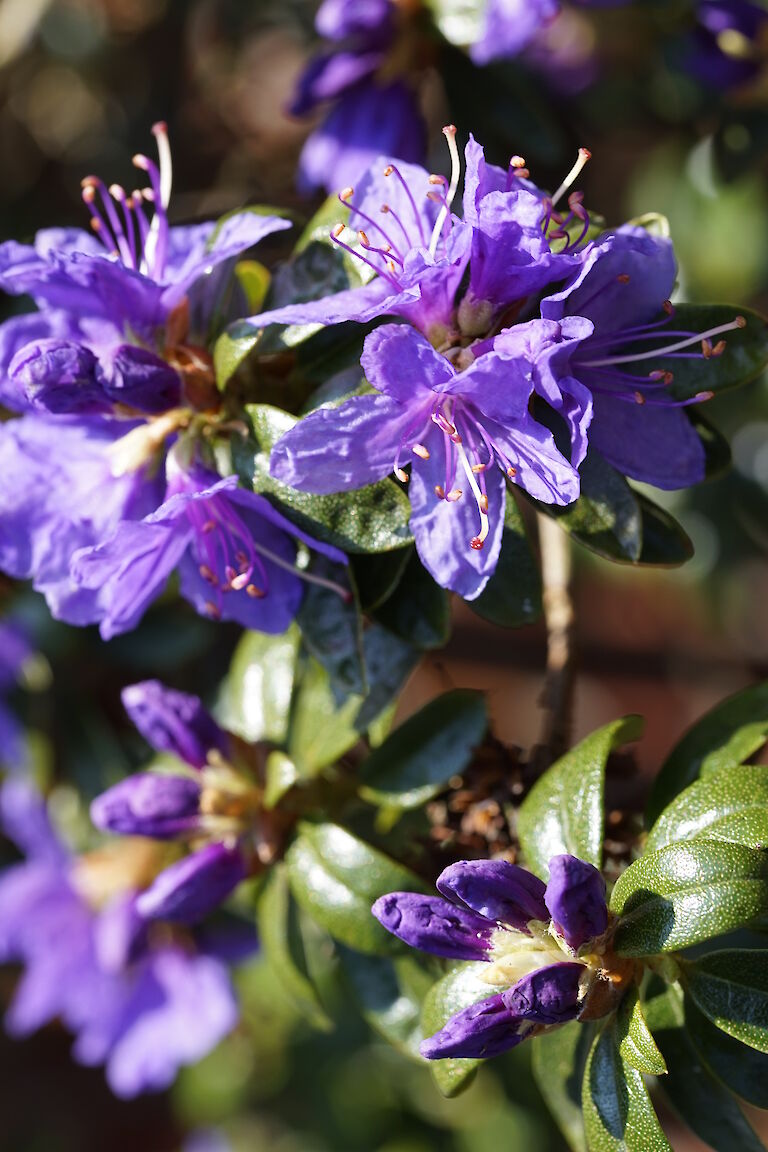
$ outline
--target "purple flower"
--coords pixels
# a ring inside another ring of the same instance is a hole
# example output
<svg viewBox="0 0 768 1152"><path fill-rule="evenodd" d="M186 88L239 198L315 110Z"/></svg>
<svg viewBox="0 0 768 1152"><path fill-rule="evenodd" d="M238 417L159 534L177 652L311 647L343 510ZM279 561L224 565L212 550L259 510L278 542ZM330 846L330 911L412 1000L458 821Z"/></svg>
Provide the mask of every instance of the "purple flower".
<svg viewBox="0 0 768 1152"><path fill-rule="evenodd" d="M442 957L483 962L487 967L478 970L478 978L500 990L455 1014L438 1033L423 1042L421 1052L428 1060L451 1057L491 1057L516 1046L534 1028L560 1024L579 1016L600 968L601 956L586 952L586 946L599 950L608 922L604 883L599 872L588 864L568 855L551 858L548 885L521 867L502 860L465 861L449 866L438 879L437 886L447 899L406 892L392 893L377 900L371 911L385 928L410 945Z"/></svg>
<svg viewBox="0 0 768 1152"><path fill-rule="evenodd" d="M246 861L238 846L230 847L222 843L212 843L178 861L162 871L148 888L138 896L135 908L144 920L159 920L185 924L197 922L216 909L247 876Z"/></svg>
<svg viewBox="0 0 768 1152"><path fill-rule="evenodd" d="M551 376L542 393L552 406L564 414L571 428L573 448L572 462L578 466L586 453L587 439L583 418L592 404L589 443L622 473L664 489L678 489L704 479L704 449L682 407L710 397L706 391L685 402L675 401L668 389L673 376L657 366L661 359L696 358L703 360L724 350L724 341L713 346L710 340L742 325L740 318L718 329L699 333L673 329L674 311L669 303L677 269L670 240L653 236L640 227L625 226L591 244L580 258L580 267L562 291L542 301L541 316L562 322L569 315L589 318L595 331L571 350L557 382Z"/></svg>
<svg viewBox="0 0 768 1152"><path fill-rule="evenodd" d="M193 832L198 828L201 791L201 783L188 777L162 773L144 773L126 778L98 797L92 804L91 814L94 824L101 829L121 834L136 835L159 839L170 839Z"/></svg>
<svg viewBox="0 0 768 1152"><path fill-rule="evenodd" d="M22 727L4 698L17 684L25 664L32 655L32 647L22 628L14 623L0 621L0 767L12 770L22 769L27 764L27 754L24 733Z"/></svg>
<svg viewBox="0 0 768 1152"><path fill-rule="evenodd" d="M768 22L768 12L763 5L747 0L699 0L695 15L697 26L684 43L683 65L704 87L724 90L741 87L757 78L765 64L764 38Z"/></svg>
<svg viewBox="0 0 768 1152"><path fill-rule="evenodd" d="M317 33L331 41L334 46L315 55L301 74L290 110L293 115L304 116L323 103L333 102L324 120L308 137L299 162L299 184L306 193L324 186L329 192L356 181L381 152L405 161L419 161L425 153L426 129L413 91L403 78L393 76L389 61L396 42L401 15L392 0L365 0L364 4L345 0L325 0L316 16ZM386 69L389 79L380 81L378 73Z"/></svg>
<svg viewBox="0 0 768 1152"><path fill-rule="evenodd" d="M147 681L129 686L122 692L122 702L131 720L150 745L157 751L171 753L193 768L200 769L208 762L210 753L214 750L225 758L229 753L231 741L229 735L223 731L197 697L171 689L157 681Z"/></svg>
<svg viewBox="0 0 768 1152"><path fill-rule="evenodd" d="M77 1036L72 1053L81 1064L105 1064L107 1078L115 1094L126 1097L168 1087L180 1066L198 1061L236 1025L238 1011L227 968L212 950L202 950L189 933L175 940L169 930L153 937L135 911L135 893L131 890L132 842L127 842L124 866L97 855L74 859L52 832L43 802L25 783L5 783L0 797L4 830L26 855L27 860L6 870L0 878L0 958L23 964L25 970L5 1022L12 1035L25 1036L56 1017ZM114 879L120 876L123 892L114 891ZM113 884L112 894L104 886L104 878Z"/></svg>
<svg viewBox="0 0 768 1152"><path fill-rule="evenodd" d="M134 628L152 601L160 594L173 570L179 570L181 594L202 614L217 619L233 620L246 628L273 633L283 632L295 616L303 595L302 573L295 567L297 539L342 565L347 561L342 553L307 536L272 508L266 498L241 489L235 476L221 479L197 466L185 472L169 457L169 479L165 502L141 520L123 520L104 543L77 551L70 566L79 587L98 594L102 637L106 639Z"/></svg>
<svg viewBox="0 0 768 1152"><path fill-rule="evenodd" d="M498 59L513 57L534 46L537 40L561 13L561 0L486 0L482 32L470 47L470 55L475 63L484 65ZM630 0L571 0L579 7L616 7L630 2Z"/></svg>
<svg viewBox="0 0 768 1152"><path fill-rule="evenodd" d="M567 504L579 495L578 475L557 450L551 433L530 416L529 404L537 371L547 372L552 347L567 339L578 340L590 325L569 336L567 328L534 321L506 331L504 357L493 348L459 371L412 327L387 324L367 336L362 362L368 379L381 394L354 398L337 408L319 408L279 440L272 453L272 474L297 488L322 493L363 486L393 471L402 480L408 479L401 466L410 463L411 524L420 558L438 583L472 599L479 595L497 564L502 534L506 477L512 478L534 496L549 503Z"/></svg>

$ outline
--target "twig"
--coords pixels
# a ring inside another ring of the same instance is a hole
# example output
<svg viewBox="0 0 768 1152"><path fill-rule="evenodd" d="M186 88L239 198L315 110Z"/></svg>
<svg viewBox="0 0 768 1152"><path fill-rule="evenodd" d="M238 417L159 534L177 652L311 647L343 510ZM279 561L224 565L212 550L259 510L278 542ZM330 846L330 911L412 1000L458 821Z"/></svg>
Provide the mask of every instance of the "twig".
<svg viewBox="0 0 768 1152"><path fill-rule="evenodd" d="M537 769L540 773L568 749L570 741L574 686L573 645L574 613L570 590L572 566L569 539L556 520L540 512L537 517L541 558L544 615L547 631L547 656L546 675L541 700L544 713L540 741L535 757Z"/></svg>

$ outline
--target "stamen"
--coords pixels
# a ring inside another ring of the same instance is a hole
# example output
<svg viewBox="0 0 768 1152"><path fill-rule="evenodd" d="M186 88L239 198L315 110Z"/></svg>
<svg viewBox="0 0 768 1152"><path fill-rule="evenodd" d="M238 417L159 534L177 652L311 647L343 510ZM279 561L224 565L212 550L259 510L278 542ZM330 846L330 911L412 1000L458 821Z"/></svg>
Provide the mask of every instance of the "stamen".
<svg viewBox="0 0 768 1152"><path fill-rule="evenodd" d="M399 282L389 269L383 269L379 266L346 243L340 238L344 231L346 226L342 224L338 224L329 234L333 242L346 251L352 256L369 266L376 274L389 281L394 287L399 289Z"/></svg>
<svg viewBox="0 0 768 1152"><path fill-rule="evenodd" d="M573 184L591 158L591 152L585 148L581 147L579 151L577 160L568 174L551 199L551 204L554 206L564 194Z"/></svg>
<svg viewBox="0 0 768 1152"><path fill-rule="evenodd" d="M695 334L685 339L668 346L641 353L629 354L592 361L584 361L583 366L588 367L599 367L650 359L670 354L707 340L711 337L746 327L746 321L744 317L738 315L732 322L718 326L700 334Z"/></svg>
<svg viewBox="0 0 768 1152"><path fill-rule="evenodd" d="M403 483L408 483L408 475L401 467L396 466L393 471L397 478Z"/></svg>
<svg viewBox="0 0 768 1152"><path fill-rule="evenodd" d="M436 496L440 499L445 499L445 489L440 485L435 485L434 490Z"/></svg>
<svg viewBox="0 0 768 1152"><path fill-rule="evenodd" d="M451 502L456 502L460 499L463 494L463 490L455 488L448 492L445 497L446 501Z"/></svg>
<svg viewBox="0 0 768 1152"><path fill-rule="evenodd" d="M435 256L439 239L449 214L451 206L457 190L461 172L460 161L456 140L456 126L448 125L442 129L447 142L451 159L451 178L446 197L435 222L428 249L431 256Z"/></svg>
<svg viewBox="0 0 768 1152"><path fill-rule="evenodd" d="M481 527L479 534L470 541L471 547L476 550L481 550L489 532L490 525L487 512L488 504L487 497L481 492L475 475L470 464L464 448L460 443L457 447L458 455L476 501L480 515Z"/></svg>
<svg viewBox="0 0 768 1152"><path fill-rule="evenodd" d="M158 122L150 129L156 140L160 165L160 176L161 202L163 209L167 210L170 202L172 187L172 160L167 126L165 122Z"/></svg>
<svg viewBox="0 0 768 1152"><path fill-rule="evenodd" d="M422 220L411 191L407 183L398 168L394 165L388 165L384 172L386 178L394 174L397 178L405 191L411 207L414 218L416 222L422 245L426 244L426 238L424 232ZM409 240L409 246L413 246Z"/></svg>
<svg viewBox="0 0 768 1152"><path fill-rule="evenodd" d="M412 450L414 453L425 461L430 459L430 452L423 444L419 443L412 444Z"/></svg>

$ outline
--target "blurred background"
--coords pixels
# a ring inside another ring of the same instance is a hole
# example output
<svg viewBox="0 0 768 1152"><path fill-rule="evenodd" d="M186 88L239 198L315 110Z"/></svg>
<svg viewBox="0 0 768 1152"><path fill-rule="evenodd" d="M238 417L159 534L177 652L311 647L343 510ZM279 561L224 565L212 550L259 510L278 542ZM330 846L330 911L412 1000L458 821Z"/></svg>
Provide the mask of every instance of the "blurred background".
<svg viewBox="0 0 768 1152"><path fill-rule="evenodd" d="M149 125L167 119L174 153L174 221L209 218L246 202L280 203L307 217L322 200L299 197L294 181L299 151L314 122L286 114L299 74L317 45L311 0L0 0L0 234L26 241L39 226L85 224L79 180L88 173L128 182L132 153L150 148ZM768 308L768 84L759 60L747 83L721 86L689 63L695 5L661 0L614 10L570 8L556 40L525 58L476 69L461 51L433 33L411 79L429 126L431 167L445 170L439 126L454 121L463 139L471 130L498 164L521 152L539 185L554 187L569 168L579 144L594 154L583 179L586 201L613 223L653 211L668 216L680 261L680 298ZM331 957L318 948L317 968L328 967L328 1000L335 1031L312 1033L260 963L240 975L245 1017L239 1030L200 1066L184 1073L170 1094L122 1104L111 1097L100 1073L70 1063L68 1036L53 1028L22 1044L0 1039L0 1152L226 1152L486 1152L487 1147L554 1152L564 1146L537 1100L524 1051L486 1069L458 1104L441 1099L424 1072L375 1039L333 982ZM627 711L647 716L647 737L614 782L617 804L629 805L688 724L723 696L768 674L768 395L764 380L709 404L707 413L732 442L733 470L687 493L662 497L694 541L697 555L685 568L667 572L621 569L580 551L576 558L578 674L574 721L575 738ZM134 680L157 675L182 688L202 690L225 674L237 633L210 625L180 605L165 604L134 633L103 646L95 634L54 624L35 595L2 585L2 612L26 625L38 655L28 661L12 703L28 727L40 771L62 782L56 793L63 823L85 825L83 800L140 763L142 748L120 713L119 689ZM487 689L499 737L525 748L537 740L545 638L541 624L505 634L458 606L450 646L419 668L404 693L403 715L449 685ZM677 1135L673 1118L664 1116L676 1148L704 1147ZM277 241L259 255L267 263L285 252ZM0 977L0 998L8 1000L15 976Z"/></svg>

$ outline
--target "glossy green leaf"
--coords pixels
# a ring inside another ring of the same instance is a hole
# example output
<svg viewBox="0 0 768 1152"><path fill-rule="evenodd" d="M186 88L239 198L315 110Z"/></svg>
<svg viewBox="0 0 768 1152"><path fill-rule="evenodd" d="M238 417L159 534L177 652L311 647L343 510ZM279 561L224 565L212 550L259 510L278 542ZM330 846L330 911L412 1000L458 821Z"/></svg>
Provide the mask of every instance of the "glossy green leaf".
<svg viewBox="0 0 768 1152"><path fill-rule="evenodd" d="M541 616L541 579L538 566L533 554L521 513L512 495L508 492L506 498L505 518L500 557L495 570L484 590L478 598L467 603L470 609L486 620L501 627L518 627L535 621Z"/></svg>
<svg viewBox="0 0 768 1152"><path fill-rule="evenodd" d="M683 978L686 991L698 1007L716 1026L743 1043L768 1054L768 952L761 950L742 950L728 949L706 955L683 967Z"/></svg>
<svg viewBox="0 0 768 1152"><path fill-rule="evenodd" d="M687 399L703 391L721 392L746 383L758 376L768 364L768 328L763 317L752 311L727 305L699 305L683 304L676 306L672 327L678 330L700 332L728 323L741 315L746 321L746 327L723 334L727 346L723 354L707 361L659 358L658 365L655 359L652 367L672 371L674 378L669 391L678 399ZM628 365L628 371L633 371L633 365Z"/></svg>
<svg viewBox="0 0 768 1152"><path fill-rule="evenodd" d="M235 275L246 297L247 306L250 314L253 315L262 309L271 281L271 273L266 266L255 260L240 260L235 267Z"/></svg>
<svg viewBox="0 0 768 1152"><path fill-rule="evenodd" d="M367 954L390 955L404 950L404 946L381 926L371 913L371 906L378 897L394 890L423 890L423 885L411 872L336 824L302 824L286 855L291 888L299 904L334 937L351 948Z"/></svg>
<svg viewBox="0 0 768 1152"><path fill-rule="evenodd" d="M685 1023L687 1032L702 1061L712 1074L732 1092L747 1102L759 1108L768 1109L768 1055L738 1041L714 1025L699 1010L690 998L685 998Z"/></svg>
<svg viewBox="0 0 768 1152"><path fill-rule="evenodd" d="M768 911L768 854L724 841L698 838L644 854L619 877L611 897L610 908L622 918L613 941L619 955L642 956L677 950L746 925Z"/></svg>
<svg viewBox="0 0 768 1152"><path fill-rule="evenodd" d="M574 1021L561 1028L544 1032L532 1041L532 1069L538 1087L546 1104L573 1152L587 1152L582 1109L582 1084L587 1057L595 1036L595 1026Z"/></svg>
<svg viewBox="0 0 768 1152"><path fill-rule="evenodd" d="M755 848L768 844L768 766L737 765L736 767L724 768L692 784L678 795L661 814L650 832L644 851L655 851L667 845L699 836L742 843Z"/></svg>
<svg viewBox="0 0 768 1152"><path fill-rule="evenodd" d="M561 526L579 542L605 558L626 563L634 563L640 560L642 549L642 517L636 496L625 479L593 449L580 467L581 495L576 502L563 508L539 504L540 511L556 517Z"/></svg>
<svg viewBox="0 0 768 1152"><path fill-rule="evenodd" d="M768 737L768 682L751 687L734 695L712 709L686 733L669 755L655 780L647 810L648 823L655 821L674 796L697 779L724 768L741 764L762 747Z"/></svg>
<svg viewBox="0 0 768 1152"><path fill-rule="evenodd" d="M658 506L641 494L635 493L641 516L642 548L637 562L642 565L660 567L677 567L690 560L694 552L693 544L679 523L664 509Z"/></svg>
<svg viewBox="0 0 768 1152"><path fill-rule="evenodd" d="M368 613L379 607L395 590L403 577L406 568L411 558L413 549L405 547L390 552L373 554L358 553L350 556L350 566L353 572L360 602L363 611Z"/></svg>
<svg viewBox="0 0 768 1152"><path fill-rule="evenodd" d="M626 995L619 1008L616 1023L617 1036L621 1055L624 1061L643 1074L658 1076L667 1073L667 1066L661 1053L646 1022L637 989L633 987Z"/></svg>
<svg viewBox="0 0 768 1152"><path fill-rule="evenodd" d="M287 736L299 641L299 630L293 625L282 635L271 635L255 632L245 632L237 645L223 690L218 715L224 727L250 742L265 740L282 743Z"/></svg>
<svg viewBox="0 0 768 1152"><path fill-rule="evenodd" d="M393 1046L408 1056L422 1062L419 1052L419 1045L424 1037L421 1022L421 1015L424 998L434 981L434 973L418 958L411 953L393 957L367 955L341 947L340 952L341 963L364 1019Z"/></svg>
<svg viewBox="0 0 768 1152"><path fill-rule="evenodd" d="M295 490L272 478L269 473L269 457L273 444L296 423L295 417L269 405L253 404L246 406L256 438L256 448L246 448L247 460L238 457L238 471L255 491L269 496L272 502L302 529L348 552L385 552L413 541L408 526L410 505L406 495L393 480L387 479L358 490L323 496Z"/></svg>
<svg viewBox="0 0 768 1152"><path fill-rule="evenodd" d="M445 694L432 701L398 727L367 759L359 773L362 784L361 795L370 802L406 809L418 808L443 790L452 776L460 774L469 764L474 750L482 741L488 724L486 703L482 694L468 690L456 690Z"/></svg>
<svg viewBox="0 0 768 1152"><path fill-rule="evenodd" d="M548 861L554 855L570 853L600 867L602 858L604 815L604 787L605 767L611 751L621 745L639 738L643 724L640 717L630 716L607 725L592 733L558 761L536 782L519 810L517 832L529 868L544 878L548 878Z"/></svg>
<svg viewBox="0 0 768 1152"><path fill-rule="evenodd" d="M261 330L255 328L242 319L229 325L216 341L213 350L214 369L217 386L222 391L258 345L262 335Z"/></svg>
<svg viewBox="0 0 768 1152"><path fill-rule="evenodd" d="M705 474L708 479L719 476L729 470L732 460L730 446L726 439L719 430L710 423L702 413L698 404L688 408L687 417L693 425L704 449L705 455Z"/></svg>
<svg viewBox="0 0 768 1152"><path fill-rule="evenodd" d="M661 1088L675 1110L696 1135L717 1152L764 1152L764 1146L746 1119L734 1098L709 1071L686 1031L682 996L679 987L671 986L645 1003L646 1018L667 1064L668 1073L660 1083Z"/></svg>
<svg viewBox="0 0 768 1152"><path fill-rule="evenodd" d="M614 1022L609 1022L595 1040L588 1057L583 1084L584 1124L589 1152L673 1152L659 1124L640 1072L623 1058Z"/></svg>
<svg viewBox="0 0 768 1152"><path fill-rule="evenodd" d="M334 588L308 583L297 618L305 647L328 672L332 686L342 692L364 695L367 689L363 647L363 621L350 576L344 569L318 554L313 554L308 569L310 573L333 584ZM347 599L341 595L337 588L347 591Z"/></svg>
<svg viewBox="0 0 768 1152"><path fill-rule="evenodd" d="M355 725L361 702L360 696L340 696L334 692L328 672L313 658L306 658L302 663L300 676L294 698L287 752L302 776L311 777L335 761L356 744L361 735Z"/></svg>
<svg viewBox="0 0 768 1152"><path fill-rule="evenodd" d="M268 755L265 767L265 782L263 798L263 806L268 809L275 807L286 793L299 781L300 775L293 761L281 751L275 750Z"/></svg>
<svg viewBox="0 0 768 1152"><path fill-rule="evenodd" d="M305 1018L316 1027L326 1030L332 1029L332 1023L322 1005L307 969L306 946L302 931L302 915L292 897L285 866L279 865L270 870L258 904L258 927L260 944L269 963L282 986Z"/></svg>
<svg viewBox="0 0 768 1152"><path fill-rule="evenodd" d="M368 688L368 693L360 708L355 721L358 732L366 732L370 726L392 703L408 677L419 661L421 653L409 643L375 623L366 629L364 637L364 655Z"/></svg>
<svg viewBox="0 0 768 1152"><path fill-rule="evenodd" d="M375 618L388 629L416 647L426 650L442 647L447 643L450 633L450 602L448 592L439 586L422 565L414 549L410 555L403 575L392 593L374 613Z"/></svg>
<svg viewBox="0 0 768 1152"><path fill-rule="evenodd" d="M496 990L480 978L485 964L472 962L453 965L448 973L434 984L425 997L422 1014L422 1028L425 1037L430 1037L442 1029L450 1017L466 1007L492 995ZM439 1089L447 1097L455 1096L468 1087L475 1072L481 1061L477 1059L461 1058L449 1058L430 1062L430 1070Z"/></svg>

